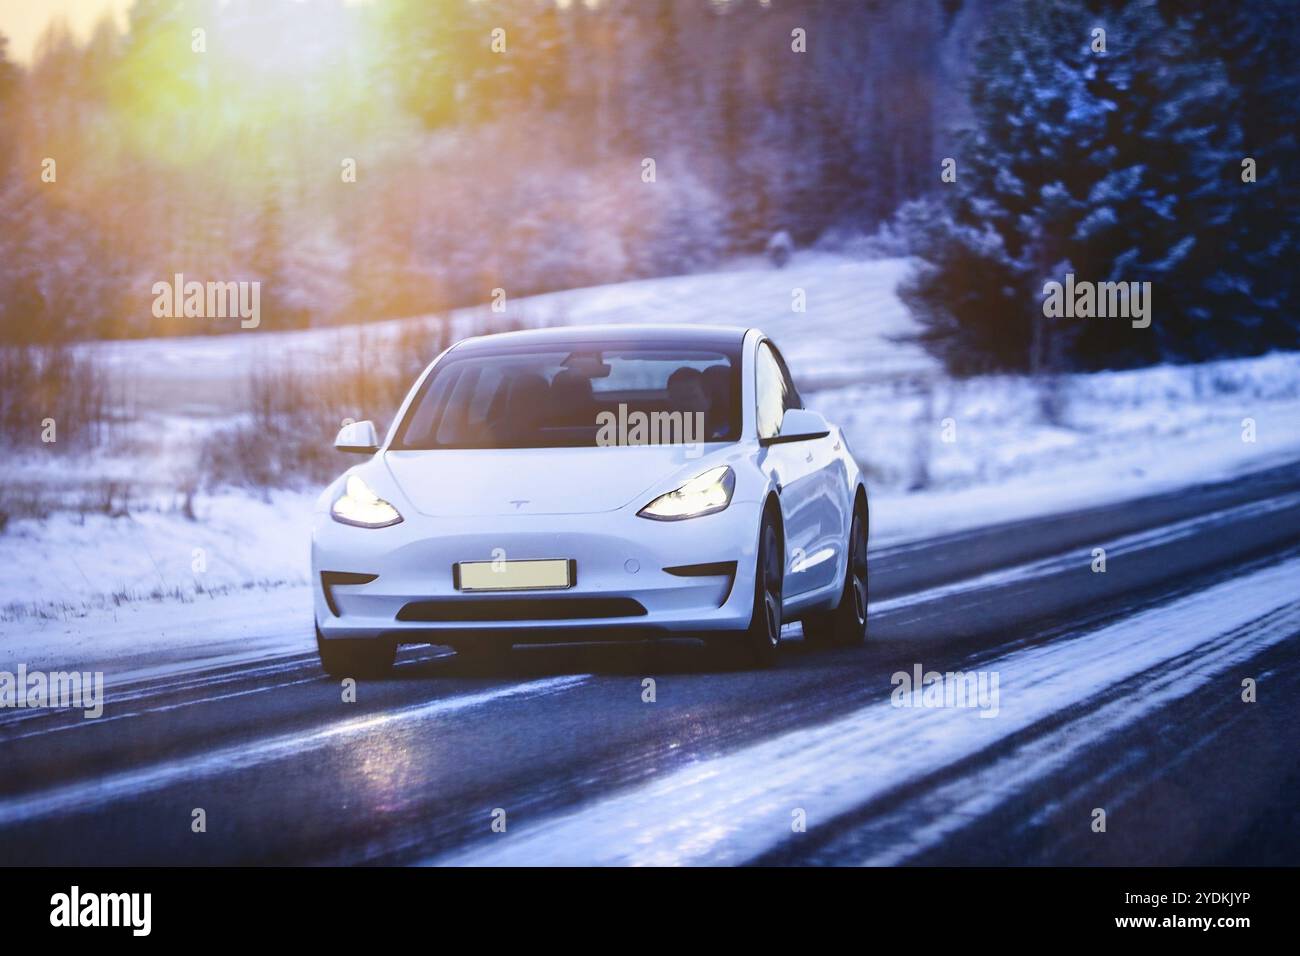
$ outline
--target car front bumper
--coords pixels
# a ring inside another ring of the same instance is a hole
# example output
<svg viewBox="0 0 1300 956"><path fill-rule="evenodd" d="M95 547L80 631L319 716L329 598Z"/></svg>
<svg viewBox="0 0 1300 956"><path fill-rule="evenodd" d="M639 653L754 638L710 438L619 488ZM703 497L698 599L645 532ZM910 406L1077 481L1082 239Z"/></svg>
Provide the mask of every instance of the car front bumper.
<svg viewBox="0 0 1300 956"><path fill-rule="evenodd" d="M314 516L312 558L315 619L322 638L372 638L404 643L462 643L479 638L525 643L563 643L661 635L687 637L746 628L752 612L758 513L757 504L733 501L726 511L682 521L657 521L638 517L629 509L597 514L440 517L416 515L388 528L366 529L339 524L322 511ZM462 592L456 588L452 569L456 562L560 558L576 561L576 582L571 588L549 591ZM322 585L322 571L375 576L364 583Z"/></svg>

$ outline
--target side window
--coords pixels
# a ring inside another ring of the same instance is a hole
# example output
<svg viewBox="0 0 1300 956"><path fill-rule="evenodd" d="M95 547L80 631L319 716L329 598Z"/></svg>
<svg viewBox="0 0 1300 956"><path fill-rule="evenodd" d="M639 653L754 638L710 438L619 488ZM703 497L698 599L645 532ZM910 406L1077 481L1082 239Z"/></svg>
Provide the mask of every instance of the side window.
<svg viewBox="0 0 1300 956"><path fill-rule="evenodd" d="M759 345L756 355L755 374L757 431L759 438L771 438L778 434L787 404L787 379L773 350L766 341Z"/></svg>
<svg viewBox="0 0 1300 956"><path fill-rule="evenodd" d="M769 345L771 351L779 368L783 380L784 398L783 410L788 410L792 408L804 408L802 400L796 389L787 365L783 357L774 345Z"/></svg>

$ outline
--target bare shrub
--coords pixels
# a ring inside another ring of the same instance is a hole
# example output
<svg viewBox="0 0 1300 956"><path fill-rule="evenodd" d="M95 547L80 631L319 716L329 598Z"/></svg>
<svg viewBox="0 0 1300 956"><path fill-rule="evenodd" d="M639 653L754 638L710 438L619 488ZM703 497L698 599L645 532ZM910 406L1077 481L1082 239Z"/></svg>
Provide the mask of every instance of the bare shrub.
<svg viewBox="0 0 1300 956"><path fill-rule="evenodd" d="M113 518L125 517L144 511L157 510L146 487L128 479L105 477L90 477L71 485L51 484L39 481L0 480L0 533L4 533L10 523L25 520L43 521L58 513L68 514L83 525L87 516L101 515Z"/></svg>
<svg viewBox="0 0 1300 956"><path fill-rule="evenodd" d="M325 482L341 471L347 460L333 448L333 438L346 420L372 419L382 435L404 396L421 371L448 343L443 322L425 320L403 322L394 333L359 328L343 354L326 368L310 367L300 358L255 367L249 375L245 416L239 424L217 431L205 441L200 454L200 470L207 488L229 485L264 488L305 486Z"/></svg>
<svg viewBox="0 0 1300 956"><path fill-rule="evenodd" d="M18 447L43 447L51 450L95 447L108 440L113 406L107 377L99 368L89 353L65 344L17 344L0 346L0 444ZM52 443L43 442L44 421L54 420L56 441Z"/></svg>

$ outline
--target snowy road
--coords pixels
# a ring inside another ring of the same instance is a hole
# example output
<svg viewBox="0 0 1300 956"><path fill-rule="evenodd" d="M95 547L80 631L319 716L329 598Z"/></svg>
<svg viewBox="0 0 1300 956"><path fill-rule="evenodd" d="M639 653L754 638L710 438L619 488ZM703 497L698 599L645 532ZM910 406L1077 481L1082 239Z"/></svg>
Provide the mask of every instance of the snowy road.
<svg viewBox="0 0 1300 956"><path fill-rule="evenodd" d="M309 654L270 656L116 683L97 721L66 711L0 711L0 863L742 863L1139 863L1300 862L1300 469L1291 466L1181 492L873 551L871 640L865 648L811 653L793 630L776 669L753 673L721 670L693 644L520 650L491 671L473 671L435 650L412 649L391 680L361 684L357 703L346 703ZM901 701L893 675L916 670L996 676L994 707L928 706L921 688ZM1106 548L1107 572L1093 573L1093 548ZM1245 678L1257 681L1258 703L1240 699ZM643 702L644 679L655 679L656 702ZM206 815L206 833L191 831L196 808ZM1098 808L1106 812L1106 833L1092 831Z"/></svg>

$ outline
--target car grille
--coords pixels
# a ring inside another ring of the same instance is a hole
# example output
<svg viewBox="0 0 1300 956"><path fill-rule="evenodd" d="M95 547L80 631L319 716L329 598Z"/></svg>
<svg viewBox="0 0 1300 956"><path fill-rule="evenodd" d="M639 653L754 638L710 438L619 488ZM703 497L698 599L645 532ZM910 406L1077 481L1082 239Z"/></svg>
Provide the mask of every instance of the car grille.
<svg viewBox="0 0 1300 956"><path fill-rule="evenodd" d="M396 620L406 622L459 622L559 620L617 618L644 616L647 612L642 603L630 598L482 598L447 600L429 600L410 602L399 611Z"/></svg>

